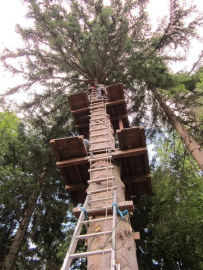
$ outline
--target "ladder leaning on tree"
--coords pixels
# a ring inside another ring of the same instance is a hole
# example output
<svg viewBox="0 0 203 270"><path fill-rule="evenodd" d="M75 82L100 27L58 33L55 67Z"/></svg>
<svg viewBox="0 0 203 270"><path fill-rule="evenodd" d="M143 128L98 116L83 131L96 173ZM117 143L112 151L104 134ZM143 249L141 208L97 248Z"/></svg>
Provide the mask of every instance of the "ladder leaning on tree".
<svg viewBox="0 0 203 270"><path fill-rule="evenodd" d="M91 109L90 131L97 131L101 132L97 135L90 135L90 139L89 144L90 144L89 158L90 168L89 170L90 174L90 178L89 183L106 182L106 188L89 191L81 212L67 253L61 270L69 270L71 263L73 259L82 258L94 255L103 255L106 253L111 253L111 261L110 270L116 270L116 258L115 253L116 239L115 234L116 226L116 193L115 186L112 185L114 178L112 173L111 158L112 158L111 151L111 146L109 138L109 127L110 121L107 120L106 106L105 103L104 96L100 95L96 88L92 88L91 96L90 111ZM87 239L93 237L101 236L102 234L104 238L103 243L103 249L83 252L81 253L75 253L75 251L77 244L80 239ZM104 221L111 220L112 222L111 230L106 230L98 232L92 233L88 233L81 235L82 226L86 225L86 231L88 232L88 225L93 222L99 222ZM92 210L99 210L104 212L105 216L101 218L97 219L88 220L88 213ZM101 148L92 148L92 144L97 144L98 140L94 141L91 140L92 137L98 137L102 135L101 134L105 137L99 141L106 144ZM106 176L102 178L94 179L92 176L92 172L98 170L102 170ZM97 160L104 161L106 165L98 168L94 168L93 165ZM109 237L110 234L112 243L111 248L105 248L105 244ZM98 199L94 199L95 194L100 193L100 192L104 193L105 191L106 196ZM108 217L108 210L111 206L108 201L111 200L113 211L113 215ZM100 204L96 209L91 207L92 203L94 204L96 202ZM101 125L101 122L104 126L101 128L97 128L97 125ZM109 182L111 182L111 186L109 186ZM100 154L102 151L102 157Z"/></svg>
<svg viewBox="0 0 203 270"><path fill-rule="evenodd" d="M57 167L61 170L66 182L66 189L69 192L73 202L78 203L84 202L83 207L76 207L73 211L78 220L71 242L61 270L69 270L75 260L83 261L87 257L87 270L116 270L120 269L131 270L138 270L135 244L134 239L136 239L131 227L129 219L129 212L133 212L133 202L124 200L127 198L136 198L135 203L142 194L151 194L151 186L146 141L143 127L129 127L127 111L122 84L117 84L106 87L100 85L91 87L88 96L87 92L83 92L68 96L70 106L78 131L82 136L57 139L51 140L51 144L56 155L57 163ZM86 251L81 250L77 251L80 243L78 242L84 240L87 247ZM88 154L83 140L83 136L89 140L89 152ZM115 130L120 149L115 148Z"/></svg>

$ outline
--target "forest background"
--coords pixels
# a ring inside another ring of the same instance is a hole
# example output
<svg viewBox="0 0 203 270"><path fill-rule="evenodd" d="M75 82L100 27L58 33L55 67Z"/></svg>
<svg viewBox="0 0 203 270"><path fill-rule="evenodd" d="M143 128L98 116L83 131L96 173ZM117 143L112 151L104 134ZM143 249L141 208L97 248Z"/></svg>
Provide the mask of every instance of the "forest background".
<svg viewBox="0 0 203 270"><path fill-rule="evenodd" d="M51 1L25 0L25 6L28 11L27 18L30 22L27 26L18 26L17 31L23 40L17 49L5 49L1 55L2 65L15 76L15 87L11 81L11 88L1 96L0 131L1 136L0 185L0 262L1 269L59 269L65 255L76 220L71 213L72 205L68 195L65 191L63 180L55 167L55 160L48 141L53 138L77 135L65 95L87 89L87 85L95 78L106 85L120 82L124 83L132 125L144 125L148 142L154 145L153 156L151 164L153 195L149 197L143 196L140 202L136 202L134 214L131 219L135 231L140 231L141 239L137 243L139 269L203 269L202 231L203 227L202 162L203 79L202 56L201 51L188 70L172 72L171 67L186 57L193 41L198 39L202 23L202 16L189 0L185 2L172 0L168 2L168 11L156 27L152 26L148 14L148 0L127 1L111 1L111 6L100 0L90 1ZM20 96L26 97L26 101L19 105L14 104L15 98ZM77 261L74 269L83 269L85 262Z"/></svg>

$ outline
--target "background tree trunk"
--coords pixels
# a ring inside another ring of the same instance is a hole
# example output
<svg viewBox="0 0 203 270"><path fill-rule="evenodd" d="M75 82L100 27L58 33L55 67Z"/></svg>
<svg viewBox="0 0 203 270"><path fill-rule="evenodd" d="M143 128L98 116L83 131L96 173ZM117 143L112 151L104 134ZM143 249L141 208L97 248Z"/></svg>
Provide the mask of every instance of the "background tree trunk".
<svg viewBox="0 0 203 270"><path fill-rule="evenodd" d="M38 187L30 196L28 202L27 207L25 211L16 234L12 242L9 252L6 256L3 265L3 270L11 270L15 262L20 249L24 241L28 226L33 213L36 206L37 200L39 196L41 185L45 175L45 171L43 171L40 176L38 183Z"/></svg>
<svg viewBox="0 0 203 270"><path fill-rule="evenodd" d="M193 157L197 162L202 171L203 169L203 151L201 148L200 144L193 139L189 134L187 130L185 129L184 128L180 120L179 119L172 111L167 105L166 103L156 89L154 88L152 91L153 94L155 98L158 102L161 107L164 111L170 122L175 129L178 133Z"/></svg>

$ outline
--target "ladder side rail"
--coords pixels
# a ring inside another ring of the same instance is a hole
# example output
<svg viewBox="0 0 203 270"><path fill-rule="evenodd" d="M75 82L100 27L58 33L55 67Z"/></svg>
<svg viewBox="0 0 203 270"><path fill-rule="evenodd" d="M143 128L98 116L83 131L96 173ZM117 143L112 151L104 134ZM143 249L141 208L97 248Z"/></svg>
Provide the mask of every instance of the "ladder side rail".
<svg viewBox="0 0 203 270"><path fill-rule="evenodd" d="M111 262L111 270L115 270L116 264L116 189L114 192L114 198L113 202L114 200L113 209L113 214L112 231L112 245Z"/></svg>
<svg viewBox="0 0 203 270"><path fill-rule="evenodd" d="M84 211L81 211L77 224L75 228L74 233L72 237L70 245L68 249L68 251L65 257L61 270L69 270L70 266L71 266L72 260L70 256L73 251L75 251L78 241L76 237L81 233L82 225L82 223L85 219L85 215ZM88 199L88 195L83 206L85 208L86 208Z"/></svg>

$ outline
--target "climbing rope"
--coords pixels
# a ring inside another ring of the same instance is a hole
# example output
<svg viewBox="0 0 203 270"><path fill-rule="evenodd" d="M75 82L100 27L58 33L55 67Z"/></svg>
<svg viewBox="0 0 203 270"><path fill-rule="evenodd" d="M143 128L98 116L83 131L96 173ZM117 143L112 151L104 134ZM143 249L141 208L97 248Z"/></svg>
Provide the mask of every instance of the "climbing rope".
<svg viewBox="0 0 203 270"><path fill-rule="evenodd" d="M86 209L84 207L80 207L81 211L84 212L85 218L85 220L88 220L89 219Z"/></svg>
<svg viewBox="0 0 203 270"><path fill-rule="evenodd" d="M121 217L122 220L124 220L126 215L128 214L128 210L124 210L124 211L119 210L118 204L115 202L112 203L112 209L114 205L115 207L116 205L116 210L117 214Z"/></svg>

